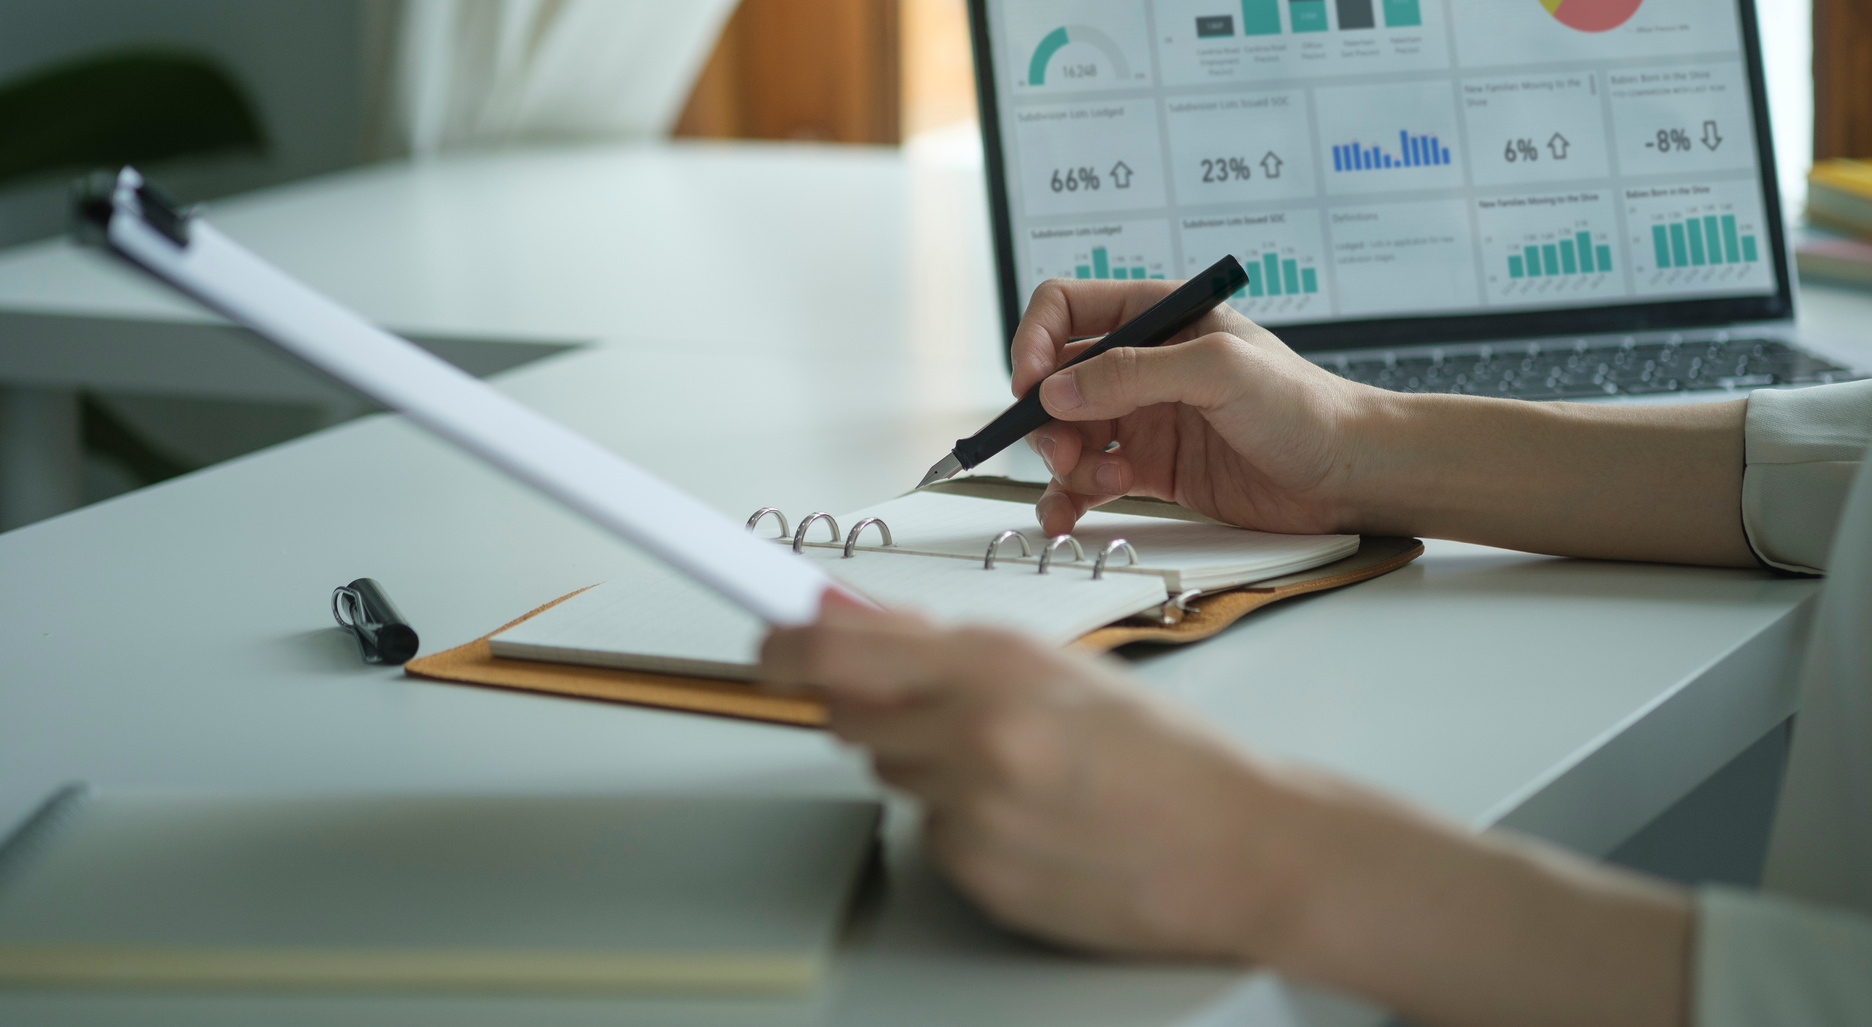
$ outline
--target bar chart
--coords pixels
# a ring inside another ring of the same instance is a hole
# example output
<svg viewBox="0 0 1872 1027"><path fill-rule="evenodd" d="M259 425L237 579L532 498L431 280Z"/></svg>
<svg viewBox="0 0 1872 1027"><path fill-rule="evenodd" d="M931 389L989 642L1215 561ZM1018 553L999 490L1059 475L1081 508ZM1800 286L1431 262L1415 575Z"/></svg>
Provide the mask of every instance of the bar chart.
<svg viewBox="0 0 1872 1027"><path fill-rule="evenodd" d="M1736 217L1732 214L1710 214L1651 225L1651 238L1655 266L1660 269L1726 264L1756 263L1759 257L1756 235L1739 231Z"/></svg>
<svg viewBox="0 0 1872 1027"><path fill-rule="evenodd" d="M1323 255L1328 252L1319 215L1288 212L1268 212L1207 219L1185 219L1182 232L1182 272L1186 277L1203 269L1224 253L1233 253L1246 271L1247 282L1229 298L1229 305L1263 325L1315 320L1330 314L1334 286L1324 266Z"/></svg>
<svg viewBox="0 0 1872 1027"><path fill-rule="evenodd" d="M1553 242L1527 243L1520 252L1507 256L1507 268L1510 279L1548 278L1577 275L1603 274L1614 270L1611 246L1596 242L1592 232L1581 230L1561 237Z"/></svg>
<svg viewBox="0 0 1872 1027"><path fill-rule="evenodd" d="M1342 31L1363 31L1377 28L1380 11L1386 29L1422 26L1421 0L1333 0L1336 28ZM1241 0L1241 34L1245 36L1281 35L1280 0ZM1326 32L1335 27L1329 20L1326 0L1288 0L1288 20L1292 32L1297 34ZM1198 16L1197 35L1205 39L1234 35L1233 17L1229 15Z"/></svg>
<svg viewBox="0 0 1872 1027"><path fill-rule="evenodd" d="M1317 294L1319 290L1317 269L1311 266L1302 266L1296 258L1284 258L1276 252L1245 255L1241 260L1249 282L1233 294L1233 298L1255 298Z"/></svg>
<svg viewBox="0 0 1872 1027"><path fill-rule="evenodd" d="M1625 215L1629 230L1626 258L1634 274L1634 287L1642 294L1673 294L1754 290L1772 286L1779 272L1754 183L1743 181L1687 182L1626 192Z"/></svg>
<svg viewBox="0 0 1872 1027"><path fill-rule="evenodd" d="M1480 240L1484 274L1485 302L1492 304L1583 304L1597 302L1629 292L1627 269L1633 262L1618 240L1616 199L1608 192L1580 190L1563 192L1529 192L1496 196L1476 201L1472 210Z"/></svg>
<svg viewBox="0 0 1872 1027"><path fill-rule="evenodd" d="M1166 277L1164 273L1151 273L1149 267L1142 262L1127 264L1121 259L1115 260L1106 246L1092 247L1086 263L1074 265L1073 277L1080 279L1162 279ZM1143 258L1133 258L1141 262Z"/></svg>
<svg viewBox="0 0 1872 1027"><path fill-rule="evenodd" d="M1175 271L1171 261L1172 247L1168 226L1160 221L1118 221L1031 229L1026 234L1024 267L1027 278L1035 283L1054 278L1093 280L1142 280L1167 277Z"/></svg>
<svg viewBox="0 0 1872 1027"><path fill-rule="evenodd" d="M1346 172L1445 165L1451 164L1451 152L1432 134L1414 134L1401 129L1398 134L1398 148L1395 154L1386 150L1382 146L1353 142L1332 146L1333 171Z"/></svg>
<svg viewBox="0 0 1872 1027"><path fill-rule="evenodd" d="M1229 81L1267 85L1271 80L1332 78L1341 75L1441 70L1450 67L1444 3L1422 0L1123 0L1152 13L1157 74L1166 85L1218 85ZM1454 151L1459 149L1455 128L1419 121L1408 107L1372 124L1373 129L1395 123L1412 124L1423 130L1438 130ZM1144 64L1138 48L1114 31L1111 37L1126 47L1135 74ZM1005 7L1050 10L1046 0L999 0ZM1047 21L1093 20L1079 7L1052 14ZM1063 48L1046 76L1049 89L1066 68ZM1023 89L1033 71L1028 51L1020 52ZM1117 7L1121 0L1051 0L1056 3L1104 4ZM1322 160L1328 155L1322 144L1316 150ZM1388 86L1366 91L1384 93ZM1326 139L1345 138L1342 132Z"/></svg>

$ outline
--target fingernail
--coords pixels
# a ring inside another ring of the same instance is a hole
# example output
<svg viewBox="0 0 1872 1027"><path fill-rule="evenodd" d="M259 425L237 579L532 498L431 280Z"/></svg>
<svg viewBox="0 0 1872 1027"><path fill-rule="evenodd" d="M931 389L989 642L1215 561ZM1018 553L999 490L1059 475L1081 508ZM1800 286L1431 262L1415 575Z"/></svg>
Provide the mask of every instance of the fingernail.
<svg viewBox="0 0 1872 1027"><path fill-rule="evenodd" d="M1038 444L1039 453L1050 474L1056 474L1053 462L1053 455L1056 445L1054 439L1042 437Z"/></svg>
<svg viewBox="0 0 1872 1027"><path fill-rule="evenodd" d="M1052 376L1045 385L1046 406L1056 410L1070 410L1081 406L1084 401L1077 387L1074 372L1066 371Z"/></svg>
<svg viewBox="0 0 1872 1027"><path fill-rule="evenodd" d="M1104 462L1095 470L1094 477L1095 483L1103 494L1113 495L1121 492L1121 475L1119 467L1113 462Z"/></svg>

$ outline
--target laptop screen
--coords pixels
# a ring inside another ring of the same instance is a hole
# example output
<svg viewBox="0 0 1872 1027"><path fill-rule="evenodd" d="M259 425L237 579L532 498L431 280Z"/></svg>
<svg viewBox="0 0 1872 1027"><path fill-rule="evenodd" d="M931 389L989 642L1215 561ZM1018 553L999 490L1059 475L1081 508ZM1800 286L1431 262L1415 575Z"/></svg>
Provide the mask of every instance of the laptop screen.
<svg viewBox="0 0 1872 1027"><path fill-rule="evenodd" d="M1230 303L1302 350L1677 328L1789 317L1792 309L1751 0L971 0L1004 313L1010 332L1034 287L1048 278L1184 278L1230 252L1250 271L1250 282Z"/></svg>

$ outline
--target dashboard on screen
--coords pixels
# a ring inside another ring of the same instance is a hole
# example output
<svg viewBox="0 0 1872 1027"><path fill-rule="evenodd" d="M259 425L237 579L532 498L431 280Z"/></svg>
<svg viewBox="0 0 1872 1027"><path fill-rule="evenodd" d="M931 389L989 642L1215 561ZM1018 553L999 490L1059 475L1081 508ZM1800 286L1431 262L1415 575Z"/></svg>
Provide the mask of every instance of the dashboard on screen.
<svg viewBox="0 0 1872 1027"><path fill-rule="evenodd" d="M1050 277L1123 280L1184 277L1232 252L1251 273L1231 305L1303 347L1610 331L1784 317L1792 311L1751 7L1730 0L975 0L972 12L1005 307L1015 317L1034 287Z"/></svg>

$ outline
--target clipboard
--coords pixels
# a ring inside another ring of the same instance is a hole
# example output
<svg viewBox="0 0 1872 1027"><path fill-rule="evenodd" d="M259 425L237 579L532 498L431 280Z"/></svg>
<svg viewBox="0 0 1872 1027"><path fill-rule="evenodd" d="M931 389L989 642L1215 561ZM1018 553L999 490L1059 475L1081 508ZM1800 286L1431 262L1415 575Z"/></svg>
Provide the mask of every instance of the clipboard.
<svg viewBox="0 0 1872 1027"><path fill-rule="evenodd" d="M370 398L563 505L771 624L805 624L813 619L828 589L850 593L814 566L755 539L719 512L619 455L402 338L393 335L268 263L150 185L133 167L114 174L101 173L81 183L76 199L76 235L251 331L308 365Z"/></svg>

